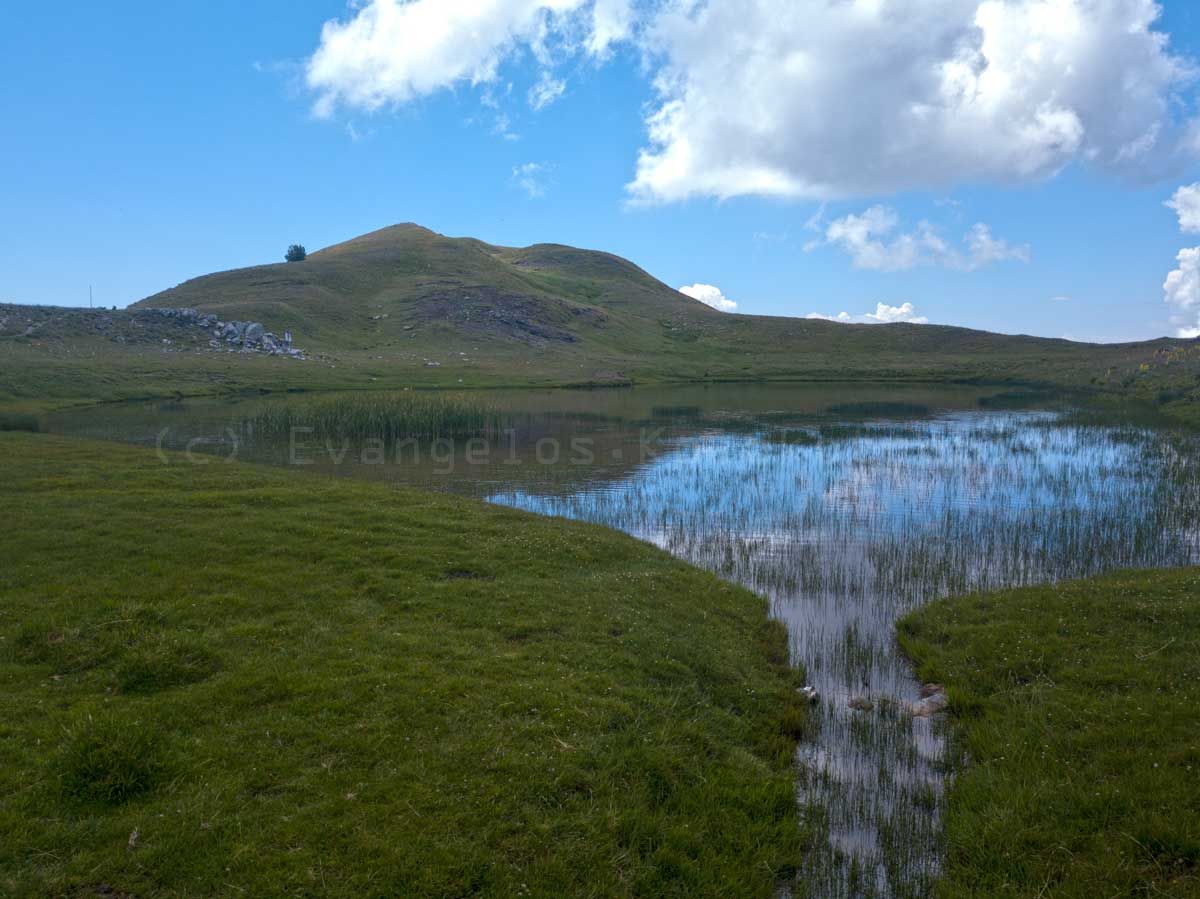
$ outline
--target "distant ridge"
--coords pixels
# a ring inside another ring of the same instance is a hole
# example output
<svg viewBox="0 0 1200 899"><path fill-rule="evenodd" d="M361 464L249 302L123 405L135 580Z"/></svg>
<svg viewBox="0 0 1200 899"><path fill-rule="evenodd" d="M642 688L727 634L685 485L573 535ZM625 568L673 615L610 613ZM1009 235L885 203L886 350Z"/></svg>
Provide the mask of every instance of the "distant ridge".
<svg viewBox="0 0 1200 899"><path fill-rule="evenodd" d="M845 380L959 382L1065 387L1147 396L1166 406L1190 403L1200 383L1200 342L1172 339L1103 346L934 325L852 325L819 320L720 313L661 282L633 263L608 253L552 244L516 248L442 235L413 223L402 222L313 252L303 262L266 264L194 278L99 320L85 311L21 311L20 307L0 307L0 345L9 355L0 397L34 395L49 378L61 394L88 395L100 383L107 395L155 395L176 383L175 392L250 389L384 388L410 386L605 385L670 381ZM228 358L228 345L213 333L179 334L148 324L142 313L157 308L192 309L225 322L254 322L278 336L289 331L312 358L270 364ZM113 372L96 380L88 359L102 360Z"/></svg>

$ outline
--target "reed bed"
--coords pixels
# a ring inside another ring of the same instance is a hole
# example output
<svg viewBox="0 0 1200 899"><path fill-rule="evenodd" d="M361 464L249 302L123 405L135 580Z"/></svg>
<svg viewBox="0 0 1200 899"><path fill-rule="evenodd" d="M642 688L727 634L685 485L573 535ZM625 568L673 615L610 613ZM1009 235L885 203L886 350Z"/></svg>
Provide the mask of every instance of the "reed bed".
<svg viewBox="0 0 1200 899"><path fill-rule="evenodd" d="M496 407L478 398L437 393L403 392L397 393L353 395L268 406L244 422L243 429L255 438L268 441L288 438L298 431L313 439L361 442L367 440L393 441L413 438L425 440L480 437L493 438L501 434L505 428L506 416Z"/></svg>
<svg viewBox="0 0 1200 899"><path fill-rule="evenodd" d="M758 433L709 433L685 440L626 480L554 496L512 489L492 499L543 513L601 522L649 540L679 556L771 597L776 615L788 624L794 653L823 697L798 755L799 795L807 820L823 833L800 870L808 896L921 898L932 894L944 848L940 825L947 768L954 761L939 720L915 720L897 712L901 703L918 698L910 664L896 646L896 619L936 597L1083 577L1118 568L1181 566L1200 561L1200 445L1190 436L1129 425L1092 424L1050 413L981 412L902 422L761 424ZM861 713L847 707L855 696L871 699L875 710Z"/></svg>
<svg viewBox="0 0 1200 899"><path fill-rule="evenodd" d="M40 429L38 418L32 414L10 413L0 413L0 431L23 431L37 433Z"/></svg>

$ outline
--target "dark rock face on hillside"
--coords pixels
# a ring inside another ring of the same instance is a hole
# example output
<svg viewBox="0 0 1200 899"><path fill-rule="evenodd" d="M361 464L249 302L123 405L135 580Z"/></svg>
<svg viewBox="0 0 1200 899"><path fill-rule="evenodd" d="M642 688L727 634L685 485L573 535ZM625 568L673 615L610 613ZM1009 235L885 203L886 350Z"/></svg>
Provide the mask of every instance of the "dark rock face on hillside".
<svg viewBox="0 0 1200 899"><path fill-rule="evenodd" d="M452 323L457 331L495 338L505 338L536 346L544 346L551 343L572 344L578 341L576 334L564 327L568 323L601 326L606 317L601 310L576 307L488 286L433 285L418 302L419 314L425 319Z"/></svg>

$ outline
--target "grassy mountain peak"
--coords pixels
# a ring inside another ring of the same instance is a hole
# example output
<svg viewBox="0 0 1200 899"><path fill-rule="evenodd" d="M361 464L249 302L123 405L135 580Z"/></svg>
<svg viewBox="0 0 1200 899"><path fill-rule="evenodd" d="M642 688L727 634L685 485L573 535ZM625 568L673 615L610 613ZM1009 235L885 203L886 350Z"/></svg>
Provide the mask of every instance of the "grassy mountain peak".
<svg viewBox="0 0 1200 899"><path fill-rule="evenodd" d="M611 255L550 244L518 249L494 246L470 238L449 238L409 222L384 228L312 253L306 261L259 266L201 277L143 300L138 306L193 307L229 318L264 321L277 330L292 329L328 349L388 347L412 332L457 344L464 338L529 345L612 344L613 350L630 347L629 319L638 320L638 331L649 321L666 315L702 319L709 317L709 309L662 284L632 264Z"/></svg>

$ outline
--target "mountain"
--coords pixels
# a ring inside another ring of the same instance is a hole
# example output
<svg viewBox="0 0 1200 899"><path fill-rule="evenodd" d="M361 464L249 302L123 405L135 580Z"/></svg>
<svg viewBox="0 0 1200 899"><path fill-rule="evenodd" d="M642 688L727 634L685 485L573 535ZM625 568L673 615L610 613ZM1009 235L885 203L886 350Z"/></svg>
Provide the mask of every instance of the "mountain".
<svg viewBox="0 0 1200 899"><path fill-rule="evenodd" d="M1100 347L1061 340L1006 335L933 325L849 325L818 320L726 314L682 295L632 263L610 254L548 244L519 248L495 246L470 238L448 238L411 223L386 228L311 254L305 262L259 266L197 278L140 302L138 307L192 307L228 318L260 321L276 331L293 330L298 342L324 352L414 352L445 365L463 354L480 362L509 360L537 370L583 369L583 380L615 373L630 377L736 378L765 376L959 378L1084 383L1103 378L1110 369L1151 362L1178 340Z"/></svg>
<svg viewBox="0 0 1200 899"><path fill-rule="evenodd" d="M305 261L257 266L199 277L152 296L120 313L0 307L0 398L149 396L222 390L357 387L605 384L676 380L894 380L1048 384L1137 393L1171 403L1190 402L1200 382L1200 343L1172 340L1102 346L933 325L851 325L819 320L727 314L715 310L663 284L633 263L606 253L549 244L515 248L441 235L414 224L400 224L312 253ZM234 352L209 331L157 313L160 309L197 309L201 320L256 322L278 335L289 330L308 358L286 360Z"/></svg>
<svg viewBox="0 0 1200 899"><path fill-rule="evenodd" d="M629 262L607 254L549 245L517 249L492 246L473 239L450 239L411 223L386 228L314 253L302 262L260 266L201 277L141 301L137 307L192 307L230 319L257 320L277 330L289 329L325 351L385 348L418 336L431 345L470 343L509 344L526 348L612 351L636 354L649 348L646 329L661 330L660 321L674 317L697 322L711 321L718 313L675 292Z"/></svg>

